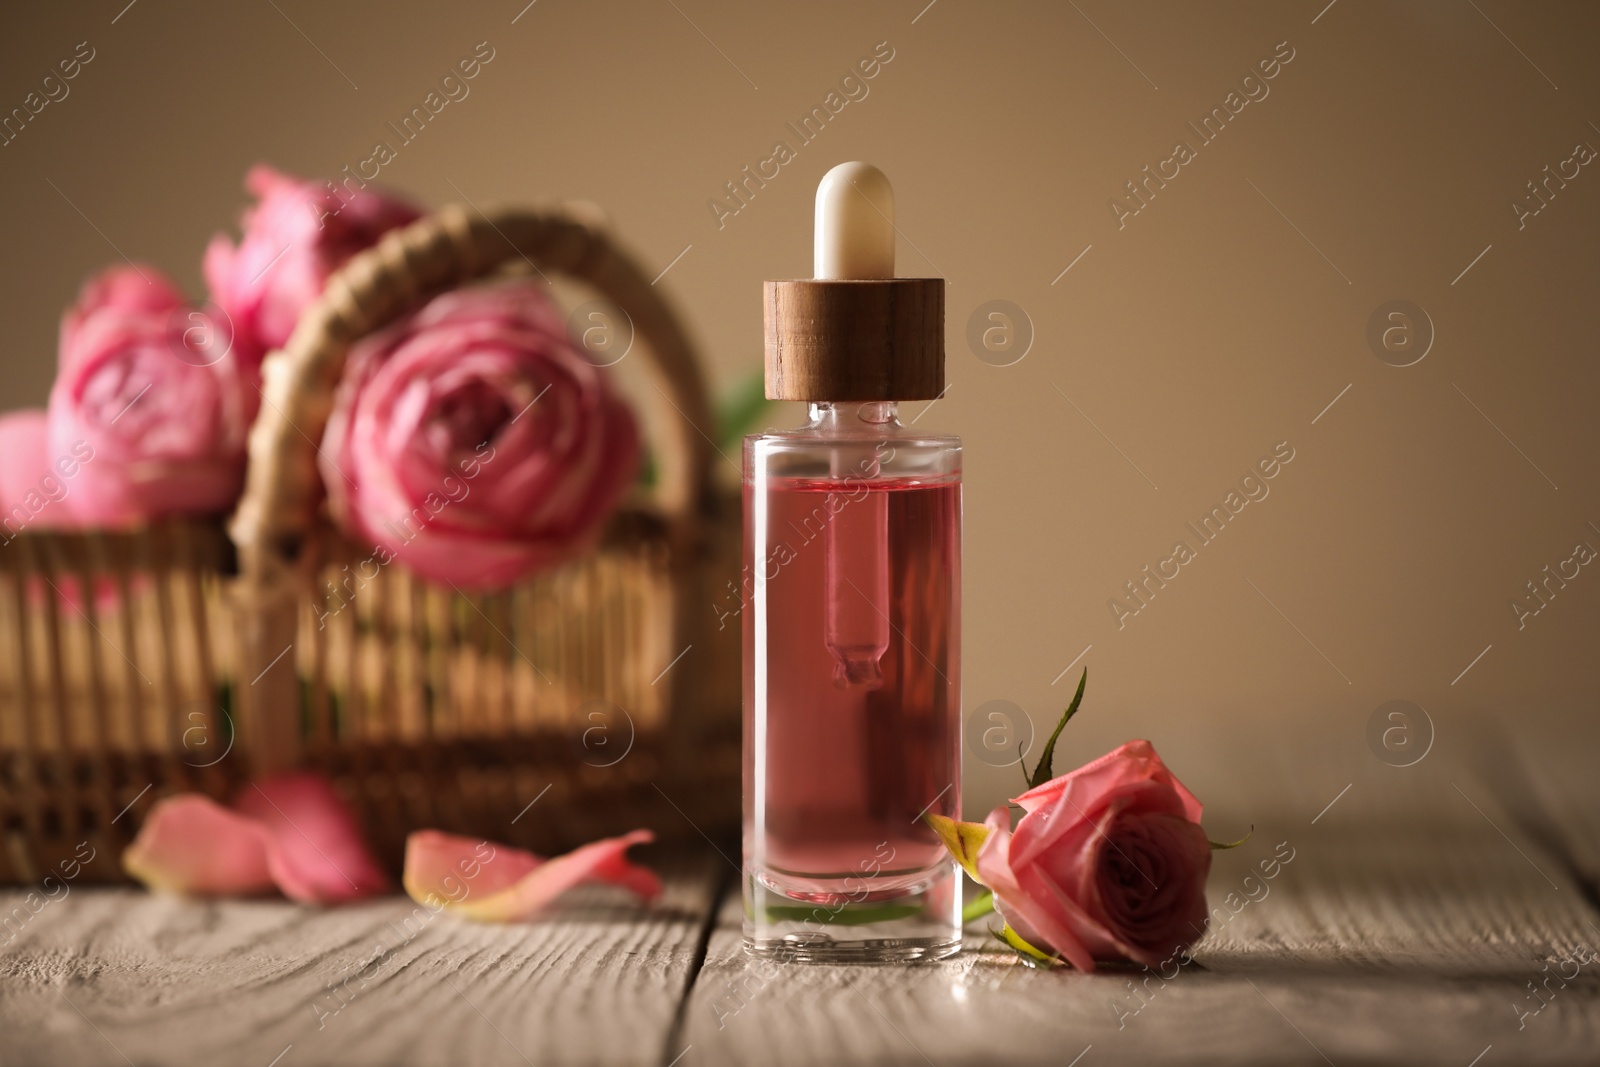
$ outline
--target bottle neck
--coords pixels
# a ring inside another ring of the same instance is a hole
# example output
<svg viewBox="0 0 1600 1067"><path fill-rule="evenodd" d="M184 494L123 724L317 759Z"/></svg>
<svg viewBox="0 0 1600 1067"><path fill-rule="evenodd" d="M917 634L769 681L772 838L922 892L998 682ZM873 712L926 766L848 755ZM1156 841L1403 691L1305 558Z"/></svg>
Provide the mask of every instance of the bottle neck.
<svg viewBox="0 0 1600 1067"><path fill-rule="evenodd" d="M811 401L808 408L810 423L807 428L825 434L857 435L865 432L874 433L893 432L904 428L898 420L897 401L854 402L850 401Z"/></svg>

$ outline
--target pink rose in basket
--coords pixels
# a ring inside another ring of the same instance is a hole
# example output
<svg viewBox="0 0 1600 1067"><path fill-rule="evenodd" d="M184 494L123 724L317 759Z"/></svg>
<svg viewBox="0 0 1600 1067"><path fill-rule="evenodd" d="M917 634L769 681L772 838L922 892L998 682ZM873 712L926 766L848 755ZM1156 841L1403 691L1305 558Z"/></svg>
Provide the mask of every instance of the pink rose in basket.
<svg viewBox="0 0 1600 1067"><path fill-rule="evenodd" d="M1208 914L1204 890L1211 863L1211 846L1199 823L1202 805L1169 771L1148 741L1134 740L1074 771L1049 780L1014 799L1025 813L1013 831L1007 806L998 807L985 823L990 832L978 853L975 866L1010 926L1032 946L1055 951L1081 970L1090 971L1095 961L1128 960L1157 968L1191 946L1204 934Z"/></svg>
<svg viewBox="0 0 1600 1067"><path fill-rule="evenodd" d="M205 252L203 272L213 300L231 320L241 365L252 370L266 353L285 345L304 309L319 296L329 275L355 254L375 244L385 232L420 218L419 209L393 196L374 192L354 177L339 185L299 179L258 164L249 170L244 184L259 202L243 214L243 236L236 247L225 234L215 236Z"/></svg>
<svg viewBox="0 0 1600 1067"><path fill-rule="evenodd" d="M31 409L0 415L0 546L6 545L26 531L68 528L77 523L66 502L75 488L85 464L95 457L86 443L70 453L54 456L50 450L47 412ZM57 572L52 579L39 574L28 577L24 589L29 607L38 607L53 590L62 609L83 614L87 605L81 594L83 577L70 571ZM102 615L114 611L122 598L118 581L107 575L94 580L94 607ZM130 589L138 593L148 586L148 577L137 573L130 581Z"/></svg>
<svg viewBox="0 0 1600 1067"><path fill-rule="evenodd" d="M62 502L71 488L66 473L77 474L81 457L68 457L58 473L49 455L47 415L43 410L31 409L0 414L0 531L0 543L7 542L29 527L44 528L60 525L64 515Z"/></svg>
<svg viewBox="0 0 1600 1067"><path fill-rule="evenodd" d="M186 303L183 295L170 280L158 271L146 265L141 267L117 266L103 270L85 282L75 303L62 317L58 359L63 360L82 349L75 343L76 335L87 319L102 311L119 311L129 313L145 313L164 316Z"/></svg>
<svg viewBox="0 0 1600 1067"><path fill-rule="evenodd" d="M635 478L640 440L633 416L606 377L569 339L562 318L534 281L520 281L445 293L408 318L354 345L322 444L320 466L334 514L345 527L381 548L380 563L396 557L424 578L474 587L503 587L534 571L562 562L587 546Z"/></svg>
<svg viewBox="0 0 1600 1067"><path fill-rule="evenodd" d="M85 461L64 501L69 515L79 525L119 525L161 515L221 512L232 506L242 482L245 434L258 402L254 390L241 382L225 328L203 311L186 307L175 286L152 267L115 267L88 281L78 303L64 315L58 372L48 407L49 455Z"/></svg>

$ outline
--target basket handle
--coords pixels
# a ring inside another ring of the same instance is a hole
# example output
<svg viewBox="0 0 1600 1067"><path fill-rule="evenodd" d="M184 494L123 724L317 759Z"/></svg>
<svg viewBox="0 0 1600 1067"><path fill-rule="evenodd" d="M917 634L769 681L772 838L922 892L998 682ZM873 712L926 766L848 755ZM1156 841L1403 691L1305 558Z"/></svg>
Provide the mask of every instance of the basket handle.
<svg viewBox="0 0 1600 1067"><path fill-rule="evenodd" d="M313 528L320 497L316 455L350 345L401 318L437 294L489 275L520 258L541 271L557 272L584 283L625 311L648 351L647 377L662 403L658 406L658 501L678 533L691 537L710 506L711 419L705 384L694 351L673 311L632 259L608 236L594 207L572 204L553 208L476 210L454 204L388 235L331 275L320 298L305 311L286 346L263 363L262 408L249 435L246 486L229 528L240 555L241 578L259 594L281 587Z"/></svg>

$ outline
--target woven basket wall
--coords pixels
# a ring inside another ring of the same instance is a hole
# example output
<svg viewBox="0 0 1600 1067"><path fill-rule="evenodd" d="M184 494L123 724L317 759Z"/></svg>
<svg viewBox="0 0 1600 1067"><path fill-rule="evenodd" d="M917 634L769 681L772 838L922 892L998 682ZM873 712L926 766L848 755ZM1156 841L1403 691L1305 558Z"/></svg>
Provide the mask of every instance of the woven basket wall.
<svg viewBox="0 0 1600 1067"><path fill-rule="evenodd" d="M696 357L673 314L644 275L581 207L540 210L445 210L391 235L342 269L264 370L263 403L250 437L246 489L232 521L161 522L133 532L21 531L0 550L0 881L36 881L89 841L97 858L83 866L82 880L121 880L117 857L157 798L193 789L224 799L252 777L306 767L328 774L356 809L379 852L397 865L406 832L428 826L551 852L639 825L672 839L725 832L738 822L738 632L717 629L716 590L739 572L736 500L719 500L709 484L712 421ZM422 581L397 563L372 569L370 547L349 542L325 518L315 456L349 346L449 289L528 267L579 282L629 315L657 410L647 413L657 474L654 498L623 506L588 556L499 592L471 593Z"/></svg>

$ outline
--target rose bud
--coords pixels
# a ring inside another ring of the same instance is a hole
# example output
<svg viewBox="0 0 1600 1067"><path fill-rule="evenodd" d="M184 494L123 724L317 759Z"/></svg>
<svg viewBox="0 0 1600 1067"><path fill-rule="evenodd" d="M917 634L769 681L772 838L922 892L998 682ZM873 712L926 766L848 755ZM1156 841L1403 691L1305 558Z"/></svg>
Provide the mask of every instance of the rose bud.
<svg viewBox="0 0 1600 1067"><path fill-rule="evenodd" d="M445 293L411 316L352 347L322 446L319 463L333 513L346 529L380 547L380 564L396 557L424 578L474 587L503 587L530 573L563 562L586 548L636 477L640 441L633 416L601 370L571 342L560 314L532 281L518 281Z"/></svg>
<svg viewBox="0 0 1600 1067"><path fill-rule="evenodd" d="M1092 971L1095 961L1129 960L1155 968L1185 951L1203 935L1208 915L1204 889L1211 862L1211 847L1200 825L1201 804L1170 772L1147 741L1135 740L1074 771L1047 781L1014 799L1026 811L1013 831L1007 806L998 807L986 822L990 832L978 852L976 866L1007 923L1032 946L1059 954L1081 970Z"/></svg>
<svg viewBox="0 0 1600 1067"><path fill-rule="evenodd" d="M249 170L244 184L259 202L242 217L243 236L236 247L223 233L215 236L205 252L203 271L213 301L231 319L241 366L254 372L264 354L285 345L303 310L319 296L328 277L354 255L376 243L385 232L420 218L419 209L396 197L371 191L353 177L341 185L298 179L258 164Z"/></svg>
<svg viewBox="0 0 1600 1067"><path fill-rule="evenodd" d="M240 380L225 328L200 311L185 306L172 283L147 266L143 293L121 267L89 281L79 302L64 315L58 372L48 406L49 444L52 456L94 457L83 464L64 503L75 522L92 525L119 525L164 515L224 512L234 503L242 482L245 436L258 399Z"/></svg>

